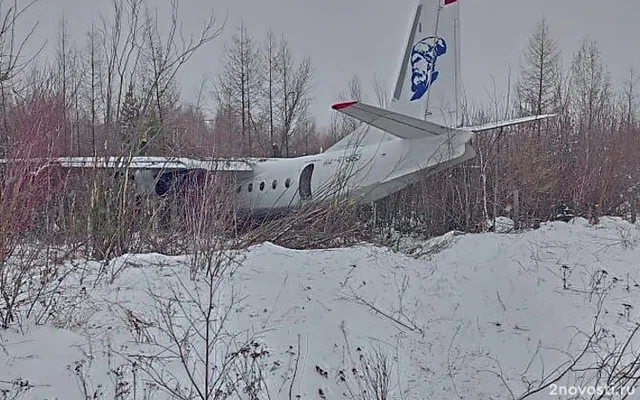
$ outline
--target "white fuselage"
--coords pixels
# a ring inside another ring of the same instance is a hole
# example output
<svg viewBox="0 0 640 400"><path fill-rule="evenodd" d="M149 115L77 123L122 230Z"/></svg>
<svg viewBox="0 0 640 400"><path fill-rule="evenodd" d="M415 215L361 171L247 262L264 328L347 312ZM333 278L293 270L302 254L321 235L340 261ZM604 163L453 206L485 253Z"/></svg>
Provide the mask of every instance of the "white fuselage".
<svg viewBox="0 0 640 400"><path fill-rule="evenodd" d="M466 145L473 133L456 129L451 135L432 136L419 139L405 140L392 137L373 144L351 146L314 155L288 159L260 159L252 160L253 170L251 176L238 182L236 190L238 198L238 207L241 212L252 214L259 214L295 208L305 201L322 201L345 195L361 203L378 200L406 187L441 167L449 167L465 161L473 156L473 150Z"/></svg>

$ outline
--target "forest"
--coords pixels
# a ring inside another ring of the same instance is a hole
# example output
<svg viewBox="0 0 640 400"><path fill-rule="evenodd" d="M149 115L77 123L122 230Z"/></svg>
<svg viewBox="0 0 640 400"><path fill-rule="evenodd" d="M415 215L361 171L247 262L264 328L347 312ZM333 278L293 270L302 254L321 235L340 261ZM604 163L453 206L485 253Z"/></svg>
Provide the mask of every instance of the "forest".
<svg viewBox="0 0 640 400"><path fill-rule="evenodd" d="M23 18L37 2L2 9L0 69L0 154L7 159L102 155L126 158L141 155L205 157L267 157L275 154L292 157L321 152L357 127L358 122L336 113L327 127L319 126L311 112L315 69L310 56L293 53L285 37L274 31L256 38L245 25L228 26L213 14L192 32L184 32L179 20L179 1L172 0L170 17L163 21L145 0L113 0L111 14L92 24L81 43L71 39L65 19L60 20L54 55L45 65L24 51L36 26L21 38L15 33ZM284 220L263 222L257 231L226 224L224 230L236 236L249 234L248 244L271 239L296 247L332 245L379 238L394 232L432 236L451 231L476 232L491 230L496 216L511 217L518 229L535 228L540 222L555 219L560 208L596 222L600 215L620 216L635 222L638 205L638 107L636 89L639 78L631 67L623 85L614 84L597 41L586 39L572 52L560 50L548 23L542 19L523 46L521 64L506 93L495 93L487 104L464 104L464 121L472 124L542 113L558 113L558 118L489 132L474 138L477 158L428 178L381 201L362 206L328 204L322 209L300 211ZM224 183L220 177L196 177L204 182L192 193L158 199L136 197L126 171L115 174L93 169L90 173L52 168L32 163L8 163L1 168L0 185L0 265L22 241L34 239L77 247L97 258L107 258L128 252L156 250L179 251L188 226L184 221L208 207L232 220L233 194L222 194ZM189 68L190 57L221 37L223 29L234 31L213 82L203 82L196 104L181 101L179 73ZM335 98L359 100L368 92L376 94L374 103L384 107L390 91L377 79L368 84L354 74L347 88ZM207 101L216 104L213 116L205 111ZM298 227L281 236L282 226Z"/></svg>

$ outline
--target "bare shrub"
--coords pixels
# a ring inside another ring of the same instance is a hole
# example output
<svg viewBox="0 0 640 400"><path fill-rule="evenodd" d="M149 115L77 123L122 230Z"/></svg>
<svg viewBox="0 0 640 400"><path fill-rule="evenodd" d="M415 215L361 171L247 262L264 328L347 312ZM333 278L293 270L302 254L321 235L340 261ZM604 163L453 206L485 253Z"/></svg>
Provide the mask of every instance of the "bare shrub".
<svg viewBox="0 0 640 400"><path fill-rule="evenodd" d="M602 319L607 313L603 305L605 299L611 292L612 285L602 289L600 281L592 282L590 291L584 291L589 297L589 303L593 302L596 308L593 321L587 330L571 327L575 332L567 349L548 349L564 355L565 360L556 366L550 367L545 362L541 344L539 344L525 370L519 374L519 380L524 387L519 393L509 382L498 360L489 356L497 368L489 372L499 379L513 400L523 400L538 397L543 394L557 396L561 398L602 399L618 398L625 399L633 395L640 380L640 353L635 346L640 330L640 324L628 320L621 324L617 324L621 331L605 327ZM573 393L568 394L568 387ZM535 371L537 365L540 370Z"/></svg>
<svg viewBox="0 0 640 400"><path fill-rule="evenodd" d="M36 239L48 239L46 225L41 223L41 219L46 217L46 207L66 185L66 177L62 172L46 162L43 158L56 154L60 140L54 135L64 131L65 116L55 99L39 99L15 108L13 125L15 129L8 149L7 158L9 162L2 166L0 177L0 256L0 326L7 328L18 317L20 305L50 301L49 285L61 278L58 274L59 253L51 251L50 245L37 243ZM22 310L27 316L31 315L32 306L27 310ZM45 215L38 215L44 211Z"/></svg>
<svg viewBox="0 0 640 400"><path fill-rule="evenodd" d="M233 191L232 178L208 173L192 174L187 183L182 216L188 251L192 258L191 267L191 274L193 278L203 273L218 276L226 272L229 263L234 263L234 258L223 249L232 248L235 240L232 229L234 221L235 201L235 192Z"/></svg>
<svg viewBox="0 0 640 400"><path fill-rule="evenodd" d="M252 399L258 398L258 394L266 390L263 377L264 359L269 353L261 342L246 334L231 331L228 325L241 300L232 291L222 287L229 281L220 276L207 273L199 285L177 279L177 283L168 294L150 293L157 313L149 319L148 336L145 346L151 350L141 354L128 354L126 359L136 363L151 381L161 390L178 399L223 399L232 397Z"/></svg>
<svg viewBox="0 0 640 400"><path fill-rule="evenodd" d="M0 395L2 396L2 400L18 400L24 398L29 390L33 387L29 382L22 379L17 379L12 381L0 381Z"/></svg>
<svg viewBox="0 0 640 400"><path fill-rule="evenodd" d="M350 398L354 400L390 400L390 391L392 375L391 367L391 363L386 354L378 349L374 349L371 354L364 354L362 350L359 353L358 358L359 368L353 368L357 370L352 372L353 380L355 380L357 389L352 388L348 383L349 379L346 380L345 384L348 388Z"/></svg>
<svg viewBox="0 0 640 400"><path fill-rule="evenodd" d="M372 347L371 351L359 346L355 349L356 359L355 361L350 343L348 339L345 327L342 326L343 333L350 364L338 370L337 375L339 383L345 387L346 394L350 400L388 400L393 398L392 383L394 376L394 362L390 360L386 351L379 347Z"/></svg>
<svg viewBox="0 0 640 400"><path fill-rule="evenodd" d="M244 229L248 230L242 237L242 246L244 247L268 241L288 248L301 249L343 247L355 244L365 239L367 232L360 220L358 207L350 199L340 199L335 201L310 205L304 205L277 219L259 220L246 220Z"/></svg>
<svg viewBox="0 0 640 400"><path fill-rule="evenodd" d="M266 359L270 353L254 332L236 332L230 325L243 300L232 285L231 278L241 266L242 250L232 250L236 243L226 230L232 225L234 204L229 184L224 185L220 176L213 174L197 174L190 177L182 195L184 204L178 217L190 256L188 280L181 266L165 277L171 281L166 290L149 289L148 293L152 306L147 312L125 309L123 318L130 327L132 337L145 351L131 351L131 347L118 350L128 364L137 366L144 380L152 382L155 387L173 398L184 399L224 399L228 398L253 399L269 397L264 377Z"/></svg>

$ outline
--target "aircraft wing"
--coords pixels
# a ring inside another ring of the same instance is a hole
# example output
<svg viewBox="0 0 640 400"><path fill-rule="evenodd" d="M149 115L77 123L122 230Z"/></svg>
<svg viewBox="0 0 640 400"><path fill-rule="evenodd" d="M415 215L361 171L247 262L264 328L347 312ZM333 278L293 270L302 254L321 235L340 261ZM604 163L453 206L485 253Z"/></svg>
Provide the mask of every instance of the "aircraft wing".
<svg viewBox="0 0 640 400"><path fill-rule="evenodd" d="M525 117L503 121L499 121L495 122L472 126L467 126L462 129L469 130L473 132L481 132L485 131L514 125L528 122L540 120L557 116L557 114L544 114L542 115L538 115Z"/></svg>
<svg viewBox="0 0 640 400"><path fill-rule="evenodd" d="M418 139L433 136L439 136L457 131L457 129L448 127L376 107L358 102L346 102L332 105L333 109L356 119L367 124L382 130L402 139Z"/></svg>
<svg viewBox="0 0 640 400"><path fill-rule="evenodd" d="M196 159L177 157L154 157L140 156L128 158L124 157L69 157L47 158L19 159L0 159L0 164L5 164L19 162L29 162L54 166L60 166L66 168L89 168L112 169L122 169L127 168L137 170L167 170L171 171L186 170L202 170L216 172L249 173L253 171L251 164L248 161L239 159L224 159L208 158Z"/></svg>

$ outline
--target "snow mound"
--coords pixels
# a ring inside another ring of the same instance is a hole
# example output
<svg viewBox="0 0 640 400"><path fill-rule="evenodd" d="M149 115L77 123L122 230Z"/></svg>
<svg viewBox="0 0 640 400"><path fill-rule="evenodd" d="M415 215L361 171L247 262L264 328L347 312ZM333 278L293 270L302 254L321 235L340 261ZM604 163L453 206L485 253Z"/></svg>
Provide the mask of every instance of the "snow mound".
<svg viewBox="0 0 640 400"><path fill-rule="evenodd" d="M548 222L536 230L506 235L495 233L457 235L453 232L422 243L425 257L412 257L371 245L335 250L294 251L267 243L255 246L239 258L240 264L220 282L215 296L217 328L223 325L215 358L218 369L226 358L219 353L237 343L252 343L248 366L259 364L268 385L270 398L315 398L338 399L358 398L372 370L385 370L391 399L441 399L512 398L540 385L581 351L595 326L602 335L602 348L622 342L638 321L640 293L638 227L615 218L602 218L597 226L577 218L569 222ZM196 302L207 298L207 281L189 279L189 257L169 257L153 254L124 256L109 264L115 273L112 282L102 281L89 288L69 283L67 293L82 293L82 301L74 303L73 317L63 326L26 327L24 332L4 331L0 343L0 376L5 383L29 381L28 398L82 398L83 390L98 391L106 398L113 398L118 385L128 390L126 399L156 390L154 399L171 398L130 367L131 355L166 355L170 342L160 331L163 310L172 310L179 333L202 322L199 317L190 325L188 315L199 316ZM589 373L573 371L558 380L557 385L589 382ZM184 388L190 383L178 362L166 358L173 376ZM550 399L551 387L529 398ZM194 345L189 352L203 350Z"/></svg>
<svg viewBox="0 0 640 400"><path fill-rule="evenodd" d="M507 217L501 216L495 218L495 220L486 220L485 225L488 230L492 230L497 233L508 233L513 231L515 227L515 224L513 220Z"/></svg>

